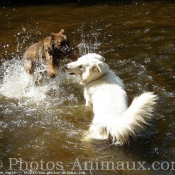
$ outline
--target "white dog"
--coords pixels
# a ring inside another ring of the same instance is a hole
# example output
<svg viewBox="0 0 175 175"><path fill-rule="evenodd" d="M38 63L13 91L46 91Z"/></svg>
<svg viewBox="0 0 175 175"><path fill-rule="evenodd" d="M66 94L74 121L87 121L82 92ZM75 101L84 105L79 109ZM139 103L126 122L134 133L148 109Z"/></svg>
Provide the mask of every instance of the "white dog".
<svg viewBox="0 0 175 175"><path fill-rule="evenodd" d="M128 108L128 99L125 91L125 87L123 82L114 72L110 70L108 65L104 62L104 58L102 56L95 54L88 54L81 57L75 62L69 63L65 67L70 75L75 74L80 75L81 79L81 83L85 86L84 92L84 96L86 100L86 106L93 106L94 117L90 129L89 138L102 139L107 139L112 138L113 143L121 145L127 142L130 136L134 136L143 129L150 119L151 117L151 113L156 102L156 97L153 93L147 92L135 98L130 106Z"/></svg>

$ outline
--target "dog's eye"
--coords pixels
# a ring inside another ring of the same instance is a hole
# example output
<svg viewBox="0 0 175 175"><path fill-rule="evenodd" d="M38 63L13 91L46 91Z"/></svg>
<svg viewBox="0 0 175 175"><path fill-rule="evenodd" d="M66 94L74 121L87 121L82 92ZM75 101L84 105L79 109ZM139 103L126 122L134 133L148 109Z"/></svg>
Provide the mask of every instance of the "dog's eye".
<svg viewBox="0 0 175 175"><path fill-rule="evenodd" d="M66 46L67 44L67 42L65 41L61 41L60 46Z"/></svg>
<svg viewBox="0 0 175 175"><path fill-rule="evenodd" d="M80 65L79 68L82 69L82 65Z"/></svg>

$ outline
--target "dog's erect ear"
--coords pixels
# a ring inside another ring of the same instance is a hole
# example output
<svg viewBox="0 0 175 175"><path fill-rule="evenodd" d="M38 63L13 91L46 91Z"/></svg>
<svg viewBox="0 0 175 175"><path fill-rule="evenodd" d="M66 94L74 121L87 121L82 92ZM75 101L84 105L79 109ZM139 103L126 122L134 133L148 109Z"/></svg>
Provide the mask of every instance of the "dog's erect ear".
<svg viewBox="0 0 175 175"><path fill-rule="evenodd" d="M60 35L64 35L64 30L62 29L59 33Z"/></svg>
<svg viewBox="0 0 175 175"><path fill-rule="evenodd" d="M51 33L51 39L54 39L55 37L55 33Z"/></svg>
<svg viewBox="0 0 175 175"><path fill-rule="evenodd" d="M102 71L102 65L103 64L99 63L97 64L91 68L92 71L99 72L101 73Z"/></svg>

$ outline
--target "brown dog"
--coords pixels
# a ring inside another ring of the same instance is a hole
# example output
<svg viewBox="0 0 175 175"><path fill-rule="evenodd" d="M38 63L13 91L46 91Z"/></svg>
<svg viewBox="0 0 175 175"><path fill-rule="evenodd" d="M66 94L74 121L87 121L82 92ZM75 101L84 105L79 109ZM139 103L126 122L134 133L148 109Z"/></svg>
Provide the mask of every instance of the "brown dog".
<svg viewBox="0 0 175 175"><path fill-rule="evenodd" d="M32 74L34 72L35 68L41 64L41 61L47 62L46 63L48 69L47 73L48 73L50 77L54 77L56 75L55 68L58 68L60 59L68 58L70 57L71 59L71 55L72 49L71 51L69 40L68 40L66 35L64 35L64 31L63 29L58 33L52 33L51 36L49 36L40 41L39 42L32 45L26 50L22 58L24 61L24 66L26 70L27 71Z"/></svg>

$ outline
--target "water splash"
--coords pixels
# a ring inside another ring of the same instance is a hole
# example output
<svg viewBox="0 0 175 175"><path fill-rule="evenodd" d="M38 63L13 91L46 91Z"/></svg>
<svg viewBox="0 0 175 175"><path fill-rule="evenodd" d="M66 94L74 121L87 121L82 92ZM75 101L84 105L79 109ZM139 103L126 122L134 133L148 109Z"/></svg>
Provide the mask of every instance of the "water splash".
<svg viewBox="0 0 175 175"><path fill-rule="evenodd" d="M97 51L99 46L100 46L100 43L98 43L96 36L95 39L93 42L87 42L85 38L85 36L82 32L81 37L81 42L77 45L80 55L83 55L89 53L95 53Z"/></svg>
<svg viewBox="0 0 175 175"><path fill-rule="evenodd" d="M41 101L43 100L47 97L47 93L51 90L53 90L58 91L60 82L61 82L61 69L57 70L57 76L53 79L50 78L42 75L47 69L45 64L41 64L42 66L38 68L37 69L33 75L28 74L24 69L24 68L22 60L16 58L12 58L14 59L4 61L1 66L0 69L1 80L0 85L0 94L5 96L9 98L15 98L19 99L24 98L29 98L32 100L37 101Z"/></svg>
<svg viewBox="0 0 175 175"><path fill-rule="evenodd" d="M24 69L23 62L20 58L22 54L23 47L24 47L26 42L30 39L33 33L41 35L41 33L30 31L25 28L21 28L23 29L14 36L16 39L16 52L7 51L7 58L11 57L12 59L5 60L1 61L0 72L0 95L4 96L8 98L14 98L20 100L24 99L31 102L37 102L45 100L50 94L52 91L57 97L61 93L63 89L60 89L60 82L61 84L63 79L68 85L72 82L78 82L79 80L78 78L73 76L69 77L61 69L61 68L57 70L57 75L54 79L47 76L43 76L47 70L47 66L44 62L37 68L33 75L28 74ZM99 49L100 44L97 40L98 34L94 32L89 40L85 39L90 34L85 34L81 30L81 40L77 47L79 55L85 55L83 54L98 52L98 47ZM3 47L9 47L8 44Z"/></svg>
<svg viewBox="0 0 175 175"><path fill-rule="evenodd" d="M80 34L81 39L80 43L75 47L78 48L79 55L84 55L90 53L97 53L101 44L98 40L99 32L95 30L93 30L93 26L91 26L90 33L85 33L84 30L84 25L82 25L82 26L76 31L81 33Z"/></svg>

